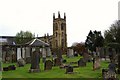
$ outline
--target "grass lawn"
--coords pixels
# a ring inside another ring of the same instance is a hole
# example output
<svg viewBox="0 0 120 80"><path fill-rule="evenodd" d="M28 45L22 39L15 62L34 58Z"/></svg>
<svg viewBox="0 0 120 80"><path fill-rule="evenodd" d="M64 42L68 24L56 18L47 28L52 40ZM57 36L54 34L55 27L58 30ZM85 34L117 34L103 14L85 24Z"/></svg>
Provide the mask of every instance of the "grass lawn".
<svg viewBox="0 0 120 80"><path fill-rule="evenodd" d="M86 67L84 67L74 68L74 72L76 73L72 74L65 74L66 69L65 71L65 69L61 69L58 67L53 67L52 70L44 71L44 65L41 61L40 66L41 72L37 73L28 73L28 72L30 68L30 64L27 64L23 67L17 67L16 70L10 71L3 71L2 73L2 77L5 78L101 78L102 76L101 74L102 68L107 68L108 64L108 62L104 61L102 61L101 64L101 69L94 71L92 69L92 62L88 62ZM70 61L74 62L79 60L80 56L79 57L67 58L65 55L64 57L67 61L68 62L72 62ZM3 67L13 64L17 65L16 64L16 63L5 63L4 62ZM120 75L118 75L119 77L120 79Z"/></svg>

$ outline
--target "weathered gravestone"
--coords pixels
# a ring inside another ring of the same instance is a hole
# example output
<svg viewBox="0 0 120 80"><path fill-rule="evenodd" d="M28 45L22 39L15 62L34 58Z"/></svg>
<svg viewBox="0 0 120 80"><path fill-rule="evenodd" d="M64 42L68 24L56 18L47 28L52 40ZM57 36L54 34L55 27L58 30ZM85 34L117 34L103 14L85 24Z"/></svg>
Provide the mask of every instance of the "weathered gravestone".
<svg viewBox="0 0 120 80"><path fill-rule="evenodd" d="M16 70L16 69L15 65L10 65L8 66L9 70Z"/></svg>
<svg viewBox="0 0 120 80"><path fill-rule="evenodd" d="M109 69L108 70L109 77L115 77L116 79L116 65L113 60L108 66Z"/></svg>
<svg viewBox="0 0 120 80"><path fill-rule="evenodd" d="M94 59L93 57L93 70L100 69L100 61L99 57L95 57Z"/></svg>
<svg viewBox="0 0 120 80"><path fill-rule="evenodd" d="M8 71L10 69L7 67L3 67L3 71Z"/></svg>
<svg viewBox="0 0 120 80"><path fill-rule="evenodd" d="M92 56L87 53L83 53L83 57L86 62L91 62L92 60Z"/></svg>
<svg viewBox="0 0 120 80"><path fill-rule="evenodd" d="M82 66L82 67L86 66L86 60L85 62L84 58L81 58L78 62L78 66Z"/></svg>
<svg viewBox="0 0 120 80"><path fill-rule="evenodd" d="M30 72L40 72L39 61L40 63L40 54L39 50L37 50L33 52L31 56L31 67L29 71Z"/></svg>
<svg viewBox="0 0 120 80"><path fill-rule="evenodd" d="M16 69L15 65L10 65L7 67L3 67L3 71L15 70L16 70Z"/></svg>
<svg viewBox="0 0 120 80"><path fill-rule="evenodd" d="M51 56L51 52L50 48L47 48L47 57L50 57Z"/></svg>
<svg viewBox="0 0 120 80"><path fill-rule="evenodd" d="M49 60L48 59L45 63L44 68L44 70L51 70L53 65L53 62Z"/></svg>
<svg viewBox="0 0 120 80"><path fill-rule="evenodd" d="M116 79L116 64L114 64L113 62L108 65L108 69L102 69L102 74L104 79L107 79L112 80Z"/></svg>
<svg viewBox="0 0 120 80"><path fill-rule="evenodd" d="M17 63L18 67L23 67L25 65L25 61L21 58L22 59L18 59Z"/></svg>
<svg viewBox="0 0 120 80"><path fill-rule="evenodd" d="M54 65L56 66L60 66L61 64L61 59L60 58L56 58L54 61Z"/></svg>
<svg viewBox="0 0 120 80"><path fill-rule="evenodd" d="M67 57L73 57L74 56L73 53L74 53L73 49L68 49L67 53Z"/></svg>
<svg viewBox="0 0 120 80"><path fill-rule="evenodd" d="M67 66L66 69L66 74L70 74L73 73L73 67L71 66Z"/></svg>

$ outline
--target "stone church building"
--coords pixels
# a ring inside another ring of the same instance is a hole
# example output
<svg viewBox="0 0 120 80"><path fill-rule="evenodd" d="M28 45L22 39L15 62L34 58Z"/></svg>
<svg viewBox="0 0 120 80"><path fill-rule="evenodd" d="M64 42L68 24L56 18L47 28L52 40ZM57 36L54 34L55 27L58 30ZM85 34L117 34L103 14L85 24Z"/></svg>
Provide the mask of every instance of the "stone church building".
<svg viewBox="0 0 120 80"><path fill-rule="evenodd" d="M54 12L53 15L53 35L49 35L48 33L43 36L45 37L40 37L38 38L50 44L50 47L53 54L56 53L56 54L60 54L62 51L62 54L66 54L67 52L67 40L66 25L66 15L64 12L64 18L61 18L60 12L58 12L58 16L56 19L55 14Z"/></svg>
<svg viewBox="0 0 120 80"><path fill-rule="evenodd" d="M67 40L66 25L66 15L64 12L64 17L62 18L60 14L60 12L58 12L58 16L57 19L54 12L53 15L53 33L54 34L50 35L48 33L41 37L36 37L36 38L41 40L49 44L50 45L50 49L52 53L52 55L58 55L56 56L61 57L62 54L67 54ZM17 37L14 36L0 36L0 40L3 40L1 41L0 41L0 45L2 45L2 47L0 49L3 49L4 44L2 43L5 43L6 44L7 42L7 46L12 47L10 46L15 46L16 44L15 38ZM16 54L15 56L17 56Z"/></svg>

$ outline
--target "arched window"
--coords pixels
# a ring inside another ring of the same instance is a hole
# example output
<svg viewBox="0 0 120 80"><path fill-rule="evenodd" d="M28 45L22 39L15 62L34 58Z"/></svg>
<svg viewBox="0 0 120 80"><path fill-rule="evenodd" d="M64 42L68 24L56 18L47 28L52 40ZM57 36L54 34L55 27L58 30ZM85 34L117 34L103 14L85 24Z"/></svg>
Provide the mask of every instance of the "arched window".
<svg viewBox="0 0 120 80"><path fill-rule="evenodd" d="M64 45L64 39L61 40L62 42L61 41L62 45L61 43L63 49Z"/></svg>
<svg viewBox="0 0 120 80"><path fill-rule="evenodd" d="M58 43L56 39L56 43L55 41L56 45L56 47L58 47Z"/></svg>
<svg viewBox="0 0 120 80"><path fill-rule="evenodd" d="M62 23L61 26L61 30L64 30L64 23Z"/></svg>
<svg viewBox="0 0 120 80"><path fill-rule="evenodd" d="M57 38L57 31L55 34Z"/></svg>
<svg viewBox="0 0 120 80"><path fill-rule="evenodd" d="M58 30L58 27L56 22L55 25L56 30Z"/></svg>

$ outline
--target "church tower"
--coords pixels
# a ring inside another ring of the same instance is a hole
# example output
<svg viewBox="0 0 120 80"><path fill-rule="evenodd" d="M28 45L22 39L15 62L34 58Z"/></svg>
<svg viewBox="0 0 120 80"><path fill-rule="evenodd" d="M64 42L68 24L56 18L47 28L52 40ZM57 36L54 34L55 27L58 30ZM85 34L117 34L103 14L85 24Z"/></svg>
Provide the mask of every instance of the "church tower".
<svg viewBox="0 0 120 80"><path fill-rule="evenodd" d="M58 12L58 18L55 18L55 13L53 13L53 48L55 52L57 55L64 54L67 52L67 40L66 27L66 15L64 12L64 18L61 18L60 12Z"/></svg>

